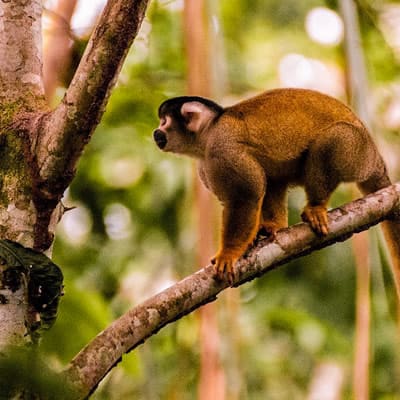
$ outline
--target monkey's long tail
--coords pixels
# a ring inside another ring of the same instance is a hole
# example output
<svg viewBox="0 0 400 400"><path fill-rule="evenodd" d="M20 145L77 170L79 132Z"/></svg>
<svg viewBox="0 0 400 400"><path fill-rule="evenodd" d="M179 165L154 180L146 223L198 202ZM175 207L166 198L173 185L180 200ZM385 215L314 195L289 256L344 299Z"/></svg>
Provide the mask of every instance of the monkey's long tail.
<svg viewBox="0 0 400 400"><path fill-rule="evenodd" d="M388 248L391 256L392 264L392 271L395 284L396 288L397 295L400 303L400 222L390 220L386 220L381 223L381 225Z"/></svg>
<svg viewBox="0 0 400 400"><path fill-rule="evenodd" d="M391 257L392 265L392 272L395 284L397 294L399 309L400 311L400 217L396 216L396 219L385 220L381 224L386 243ZM385 166L383 169L383 173L378 176L375 175L368 180L357 184L359 188L365 195L374 192L392 184L386 172Z"/></svg>

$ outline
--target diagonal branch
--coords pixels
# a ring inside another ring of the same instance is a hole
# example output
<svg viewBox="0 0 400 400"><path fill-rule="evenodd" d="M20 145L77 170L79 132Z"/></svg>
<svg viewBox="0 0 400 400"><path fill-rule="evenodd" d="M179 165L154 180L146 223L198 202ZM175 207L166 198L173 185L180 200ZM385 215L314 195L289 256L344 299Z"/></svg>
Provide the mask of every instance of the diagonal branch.
<svg viewBox="0 0 400 400"><path fill-rule="evenodd" d="M73 178L77 161L103 114L109 96L130 46L137 34L145 14L149 0L109 0L93 33L74 77L62 101L56 109L43 117L42 124L42 130L36 142L37 163L41 180L49 192L59 191L67 186Z"/></svg>
<svg viewBox="0 0 400 400"><path fill-rule="evenodd" d="M169 323L178 319L204 304L215 300L220 292L228 287L228 283L214 280L212 266L207 266L130 310L113 323L88 344L72 361L66 371L66 378L72 382L82 398L88 396L105 376L120 360L122 355L132 350ZM292 259L300 257L313 251L347 239L354 233L367 229L371 226L400 213L400 182L368 196L355 201L329 212L330 233L324 237L316 237L307 224L301 223L278 232L275 242L259 241L238 264L238 275L235 281L235 287L266 273Z"/></svg>

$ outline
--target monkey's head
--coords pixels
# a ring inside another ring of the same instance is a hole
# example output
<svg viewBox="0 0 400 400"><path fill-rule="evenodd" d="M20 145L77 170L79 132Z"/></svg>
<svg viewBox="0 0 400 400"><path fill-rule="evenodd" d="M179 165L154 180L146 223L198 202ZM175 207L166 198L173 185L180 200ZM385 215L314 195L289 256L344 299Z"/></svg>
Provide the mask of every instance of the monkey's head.
<svg viewBox="0 0 400 400"><path fill-rule="evenodd" d="M160 123L158 127L153 134L154 139L159 148L165 151L191 155L196 155L197 151L199 134L206 130L210 125L223 111L222 107L210 100L201 97L193 96L183 96L166 100L160 106L158 112Z"/></svg>

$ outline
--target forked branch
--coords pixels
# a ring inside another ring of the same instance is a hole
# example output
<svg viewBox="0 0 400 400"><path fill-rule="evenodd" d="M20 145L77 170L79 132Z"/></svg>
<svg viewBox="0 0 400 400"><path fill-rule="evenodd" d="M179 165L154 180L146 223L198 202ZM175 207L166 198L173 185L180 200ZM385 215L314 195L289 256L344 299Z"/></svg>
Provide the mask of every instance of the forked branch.
<svg viewBox="0 0 400 400"><path fill-rule="evenodd" d="M105 376L120 360L122 355L132 350L169 323L173 322L204 304L215 300L220 292L228 287L228 283L215 280L212 266L207 266L130 310L113 323L88 344L72 361L66 371L67 379L73 383L82 399L93 392L99 383ZM400 214L400 182L329 212L329 221L330 233L325 237L316 237L307 224L301 223L278 232L275 242L260 241L239 262L235 286L238 286L268 272L292 259L297 258L313 251L347 239L355 233L364 230L384 220Z"/></svg>
<svg viewBox="0 0 400 400"><path fill-rule="evenodd" d="M40 176L43 182L49 186L49 190L56 184L61 181L64 188L70 183L74 174L77 161L102 116L112 88L117 78L128 51L141 26L149 0L109 0L95 28L73 79L62 101L56 109L45 116L42 123L42 131L36 142L36 153Z"/></svg>

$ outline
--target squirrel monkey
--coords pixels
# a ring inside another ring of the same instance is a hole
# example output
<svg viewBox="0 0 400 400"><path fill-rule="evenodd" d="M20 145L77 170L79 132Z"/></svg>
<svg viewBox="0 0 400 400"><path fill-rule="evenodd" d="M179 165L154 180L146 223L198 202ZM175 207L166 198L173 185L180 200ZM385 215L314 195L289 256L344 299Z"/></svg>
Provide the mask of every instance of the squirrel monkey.
<svg viewBox="0 0 400 400"><path fill-rule="evenodd" d="M342 182L356 182L362 193L368 194L391 184L385 165L365 126L351 109L338 100L315 91L302 89L275 89L226 108L204 98L193 96L176 97L165 101L159 107L160 126L153 133L156 144L164 151L189 155L199 160L199 174L205 186L215 194L223 205L222 237L219 250L212 260L219 278L227 277L232 284L234 277L233 266L253 242L260 228L273 238L277 230L287 226L287 213L286 194L289 186L300 185L304 187L307 197L307 203L301 215L303 221L308 222L317 235L326 235L329 230L327 212L327 203L332 192ZM383 229L395 262L394 273L397 288L400 292L400 222L384 221Z"/></svg>

